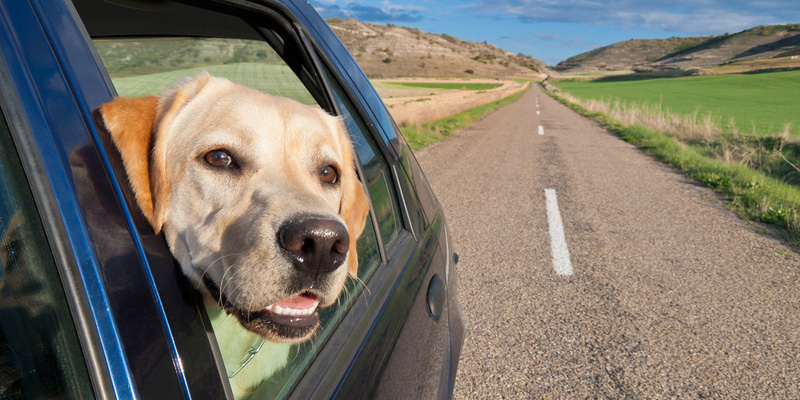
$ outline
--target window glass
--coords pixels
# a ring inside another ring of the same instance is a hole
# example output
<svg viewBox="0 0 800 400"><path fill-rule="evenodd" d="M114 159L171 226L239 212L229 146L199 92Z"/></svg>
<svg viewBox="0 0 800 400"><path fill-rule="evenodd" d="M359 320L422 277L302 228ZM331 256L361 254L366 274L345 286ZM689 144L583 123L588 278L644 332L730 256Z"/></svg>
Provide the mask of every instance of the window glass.
<svg viewBox="0 0 800 400"><path fill-rule="evenodd" d="M127 37L123 39L106 38L93 41L119 95L126 97L160 94L185 76L192 76L204 71L268 93L292 98L306 104L318 105L310 91L278 54L267 43L253 40L222 38L152 38L138 39ZM381 262L380 251L372 217L368 217L364 231L358 240L359 271L357 280L350 277L336 305L320 310L321 328L313 340L299 345L278 344L264 340L240 327L234 316L229 316L216 304L208 304L206 309L215 334L234 395L238 398L275 398L289 394L360 292L371 274ZM386 180L388 172L373 144L367 143L349 117L348 122L365 169L372 178L368 186L373 199L383 199L377 214L384 242L388 243L397 235L396 206L386 199L391 197ZM321 93L319 88L310 88L314 93Z"/></svg>
<svg viewBox="0 0 800 400"><path fill-rule="evenodd" d="M34 398L89 398L93 397L86 367L61 282L20 162L4 119L0 115L0 399Z"/></svg>

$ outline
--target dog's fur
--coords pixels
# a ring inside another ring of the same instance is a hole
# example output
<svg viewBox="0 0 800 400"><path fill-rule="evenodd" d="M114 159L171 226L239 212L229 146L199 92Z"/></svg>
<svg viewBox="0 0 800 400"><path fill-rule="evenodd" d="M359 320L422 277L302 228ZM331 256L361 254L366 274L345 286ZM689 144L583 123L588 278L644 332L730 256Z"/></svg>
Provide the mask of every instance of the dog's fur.
<svg viewBox="0 0 800 400"><path fill-rule="evenodd" d="M342 289L348 273L355 275L357 271L356 241L364 227L369 208L367 196L355 172L352 144L341 120L316 107L304 105L290 99L270 95L205 74L182 81L159 97L118 98L100 107L103 122L119 151L138 206L156 232L163 232L173 256L177 259L183 272L208 299L212 298L249 330L273 342L298 343L313 337L313 330L287 333L250 320L250 316L270 305L300 293L313 294L322 307L333 305ZM342 267L328 273L308 274L298 270L280 247L277 232L287 221L309 215L335 220L344 225L349 235L349 250ZM205 156L215 150L223 150L232 155L237 168L218 168L210 165ZM340 175L335 184L320 181L319 170L326 165L334 166Z"/></svg>

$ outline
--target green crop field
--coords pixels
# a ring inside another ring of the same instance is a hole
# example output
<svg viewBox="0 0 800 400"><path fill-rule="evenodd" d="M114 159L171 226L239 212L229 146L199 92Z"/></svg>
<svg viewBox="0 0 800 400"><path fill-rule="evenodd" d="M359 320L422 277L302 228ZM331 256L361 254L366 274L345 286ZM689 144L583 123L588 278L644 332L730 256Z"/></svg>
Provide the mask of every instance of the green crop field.
<svg viewBox="0 0 800 400"><path fill-rule="evenodd" d="M653 105L660 104L662 109L682 114L691 115L699 108L698 119L709 113L715 118L719 118L723 128L727 126L732 116L735 120L737 131L744 133L755 133L762 136L771 136L783 131L785 124L791 124L791 135L796 138L800 137L800 71L789 71L757 74L702 76L671 78L645 79L627 79L623 77L607 78L591 81L571 81L553 82L556 86L578 98L643 103Z"/></svg>
<svg viewBox="0 0 800 400"><path fill-rule="evenodd" d="M438 82L383 82L379 84L386 87L399 88L421 88L447 90L457 89L478 90L486 90L501 86L501 84L491 83L459 83L455 82L451 83L447 82L446 83Z"/></svg>
<svg viewBox="0 0 800 400"><path fill-rule="evenodd" d="M112 78L119 95L125 97L133 97L160 94L184 77L197 75L205 71L213 75L227 78L234 82L272 94L282 96L289 97L306 104L316 104L313 98L288 66L283 65L256 63L235 63L237 64L213 65L203 67L183 69L150 74Z"/></svg>

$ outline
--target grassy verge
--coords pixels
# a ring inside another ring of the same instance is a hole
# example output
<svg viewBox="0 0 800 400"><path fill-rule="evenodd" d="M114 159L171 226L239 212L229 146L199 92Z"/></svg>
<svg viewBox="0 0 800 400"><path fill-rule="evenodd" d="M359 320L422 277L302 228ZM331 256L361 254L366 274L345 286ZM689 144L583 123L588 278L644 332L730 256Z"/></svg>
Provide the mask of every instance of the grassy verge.
<svg viewBox="0 0 800 400"><path fill-rule="evenodd" d="M501 83L462 83L440 82L383 82L383 86L390 86L400 88L415 88L438 89L448 90L455 89L480 90L487 90L501 86Z"/></svg>
<svg viewBox="0 0 800 400"><path fill-rule="evenodd" d="M483 116L515 100L527 90L523 90L502 99L479 106L470 109L455 115L431 122L400 127L413 152L430 145L441 141L452 134L453 132L466 126L478 120Z"/></svg>
<svg viewBox="0 0 800 400"><path fill-rule="evenodd" d="M638 124L625 125L601 112L592 112L581 106L551 92L544 91L582 115L596 120L605 128L661 160L683 171L687 176L712 188L729 200L732 208L743 217L755 221L771 224L784 230L793 244L800 245L800 189L745 165L733 164L706 156L692 146L678 141L663 133Z"/></svg>

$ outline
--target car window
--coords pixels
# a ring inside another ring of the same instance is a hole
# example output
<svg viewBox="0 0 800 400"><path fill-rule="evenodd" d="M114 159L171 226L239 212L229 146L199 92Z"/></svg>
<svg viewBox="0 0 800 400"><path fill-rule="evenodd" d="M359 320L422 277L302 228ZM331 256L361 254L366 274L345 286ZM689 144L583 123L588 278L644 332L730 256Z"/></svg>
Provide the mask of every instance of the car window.
<svg viewBox="0 0 800 400"><path fill-rule="evenodd" d="M83 356L61 282L35 205L5 120L0 114L0 399L34 398L92 398L93 394Z"/></svg>
<svg viewBox="0 0 800 400"><path fill-rule="evenodd" d="M271 94L289 97L304 103L330 109L325 103L324 90L308 71L312 66L297 67L304 57L286 52L286 46L278 52L271 46L273 42L225 37L132 37L128 35L118 38L106 36L94 40L94 44L118 94L127 97L159 94L184 77L196 75L204 71ZM375 214L379 224L370 216L357 244L359 263L358 278L349 279L336 305L320 310L321 328L313 340L299 345L278 344L264 340L240 327L235 317L229 316L216 304L207 304L206 309L234 395L238 398L275 398L289 394L362 290L371 274L382 261L377 226L384 243L389 243L398 235L397 207L389 197L393 196L388 179L388 167L372 143L366 141L358 124L348 117L348 124L363 165L371 198L381 200ZM277 42L284 43L291 38L283 38ZM262 27L253 27L258 32Z"/></svg>

